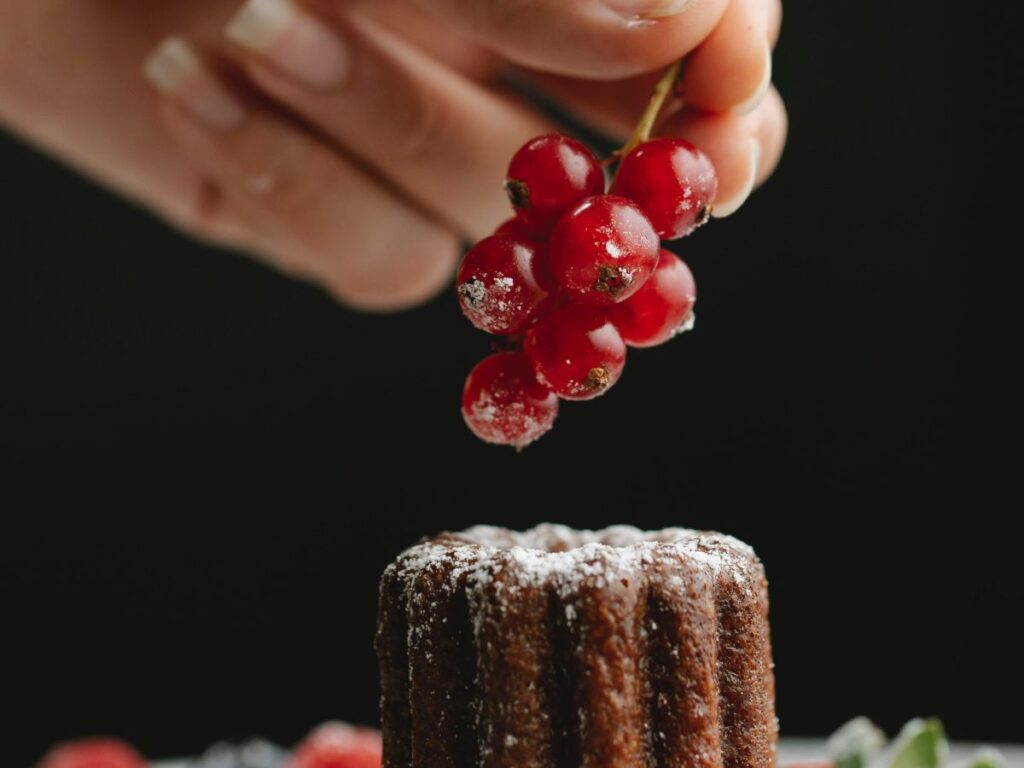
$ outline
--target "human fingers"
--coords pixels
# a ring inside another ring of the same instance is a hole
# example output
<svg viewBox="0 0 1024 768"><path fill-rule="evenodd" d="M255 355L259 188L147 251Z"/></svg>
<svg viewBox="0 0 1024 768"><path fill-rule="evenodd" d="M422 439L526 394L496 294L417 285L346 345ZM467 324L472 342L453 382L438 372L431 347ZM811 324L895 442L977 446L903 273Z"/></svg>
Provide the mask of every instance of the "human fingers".
<svg viewBox="0 0 1024 768"><path fill-rule="evenodd" d="M712 207L712 215L717 218L723 218L737 211L755 188L769 176L780 159L786 138L787 120L784 105L778 93L772 87L764 100L754 111L744 115L729 113L716 114L696 111L683 111L669 118L660 130L662 134L682 137L699 147L708 155L715 167L719 182L718 193Z"/></svg>
<svg viewBox="0 0 1024 768"><path fill-rule="evenodd" d="M774 49L781 31L782 0L733 0L709 37L686 59L679 89L689 106L716 111L731 110L741 114L755 108L767 92L771 76L770 51ZM566 110L612 139L624 139L632 130L662 72L658 70L610 80L597 80L567 76L538 69L529 69L525 74L533 85L561 102ZM679 107L680 98L666 104L666 112Z"/></svg>
<svg viewBox="0 0 1024 768"><path fill-rule="evenodd" d="M138 64L160 39L160 28L200 28L226 4L224 0L180 0L174 3L66 3L61 0L12 0L0 9L0 122L30 142L183 230L221 247L242 247L249 230L235 217L230 202L192 168L185 157L164 135L150 90L138 73ZM192 226L199 219L211 223L201 233ZM211 219L201 212L217 208L220 214Z"/></svg>
<svg viewBox="0 0 1024 768"><path fill-rule="evenodd" d="M730 0L728 8L715 28L708 36L688 57L678 89L687 106L718 112L731 110L741 114L748 113L758 106L766 93L771 82L772 62L773 9L778 0Z"/></svg>
<svg viewBox="0 0 1024 768"><path fill-rule="evenodd" d="M236 46L232 51L254 84L265 94L368 165L431 212L470 238L486 235L508 214L508 204L501 187L509 157L529 138L552 129L534 110L501 96L444 67L353 9L325 18L290 0L249 0L226 30Z"/></svg>
<svg viewBox="0 0 1024 768"><path fill-rule="evenodd" d="M523 65L559 74L598 79L621 78L663 66L693 50L710 34L725 11L728 0L542 0L417 0L422 4L433 9L512 60Z"/></svg>
<svg viewBox="0 0 1024 768"><path fill-rule="evenodd" d="M423 301L448 281L457 253L457 239L444 227L405 202L321 140L237 88L215 73L193 45L177 37L164 42L147 62L146 73L165 101L164 124L206 179L233 199L250 228L252 249L286 271L318 282L343 302L363 309L391 309ZM221 213L214 205L202 215L215 220ZM198 228L217 227L215 222L197 222Z"/></svg>
<svg viewBox="0 0 1024 768"><path fill-rule="evenodd" d="M687 105L713 111L735 111L742 114L756 107L767 91L771 75L770 51L779 36L782 9L780 0L733 0L728 10L710 36L686 59L679 90ZM604 81L565 77L537 70L528 72L529 79L540 88L561 101L568 110L613 137L628 135L645 105L662 71L649 72L626 78Z"/></svg>
<svg viewBox="0 0 1024 768"><path fill-rule="evenodd" d="M754 188L756 189L768 180L778 165L783 154L788 133L788 115L783 101L778 91L774 88L770 88L762 105L756 134L760 145L760 156Z"/></svg>
<svg viewBox="0 0 1024 768"><path fill-rule="evenodd" d="M495 82L507 68L507 61L490 49L471 38L444 18L413 0L375 0L360 5L360 12L380 25L426 53L437 62L469 79L481 82ZM316 0L325 16L338 11L336 0Z"/></svg>
<svg viewBox="0 0 1024 768"><path fill-rule="evenodd" d="M780 36L783 17L783 9L782 0L765 0L768 5L768 31L770 43L774 51Z"/></svg>

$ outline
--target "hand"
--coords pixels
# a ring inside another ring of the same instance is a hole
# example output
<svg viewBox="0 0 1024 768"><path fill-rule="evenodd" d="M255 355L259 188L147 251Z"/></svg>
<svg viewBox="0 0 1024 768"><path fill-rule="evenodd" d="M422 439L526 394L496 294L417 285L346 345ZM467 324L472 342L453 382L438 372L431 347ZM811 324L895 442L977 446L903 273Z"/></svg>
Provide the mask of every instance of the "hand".
<svg viewBox="0 0 1024 768"><path fill-rule="evenodd" d="M538 112L502 88L500 75L514 62L520 74L555 95L563 104L616 136L630 132L662 67L689 53L682 86L687 108L667 119L662 131L688 138L707 152L718 169L720 187L714 215L729 215L776 166L785 139L786 113L770 82L770 51L779 31L780 0L372 0L249 1L239 12L236 0L179 0L169 3L87 0L12 0L0 13L0 119L199 237L258 255L283 271L319 283L348 305L385 310L418 303L448 283L461 240L485 235L510 214L500 185L509 157L527 138L554 128ZM147 91L137 66L142 61L159 98Z"/></svg>

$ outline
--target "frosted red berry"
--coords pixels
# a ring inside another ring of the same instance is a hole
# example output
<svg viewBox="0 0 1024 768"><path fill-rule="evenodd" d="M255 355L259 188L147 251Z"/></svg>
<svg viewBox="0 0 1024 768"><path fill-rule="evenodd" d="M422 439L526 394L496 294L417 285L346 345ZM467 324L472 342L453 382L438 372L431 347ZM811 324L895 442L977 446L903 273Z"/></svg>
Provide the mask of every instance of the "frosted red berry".
<svg viewBox="0 0 1024 768"><path fill-rule="evenodd" d="M494 234L499 236L503 234L540 244L546 239L543 236L538 234L528 227L522 220L517 217L512 217L504 222L495 230Z"/></svg>
<svg viewBox="0 0 1024 768"><path fill-rule="evenodd" d="M554 310L541 319L527 334L524 344L524 351L529 358L538 380L562 398L573 400L587 400L601 395L620 378L626 358L626 346L619 332L608 319L606 311L598 308L569 304Z"/></svg>
<svg viewBox="0 0 1024 768"><path fill-rule="evenodd" d="M476 366L467 378L462 398L462 413L468 427L481 439L489 443L522 448L539 438L552 427L558 412L558 398L537 380L530 362L522 352L503 352L487 357Z"/></svg>
<svg viewBox="0 0 1024 768"><path fill-rule="evenodd" d="M523 332L540 312L552 302L554 285L544 266L541 247L534 242L506 234L499 234L482 239L467 252L457 272L456 287L461 308L466 317L478 328L489 333L503 335Z"/></svg>
<svg viewBox="0 0 1024 768"><path fill-rule="evenodd" d="M674 254L663 249L656 269L652 276L638 292L627 300L611 308L608 315L627 344L636 347L651 347L665 342L692 323L694 304L696 300L696 286L692 273L685 263Z"/></svg>
<svg viewBox="0 0 1024 768"><path fill-rule="evenodd" d="M562 217L552 233L549 245L549 261L553 277L573 301L583 304L606 306L625 300L641 288L657 265L660 241L653 227L642 210L629 199L612 195L601 195L586 199Z"/></svg>
<svg viewBox="0 0 1024 768"><path fill-rule="evenodd" d="M59 744L50 750L36 768L144 768L147 764L140 754L129 745L119 740L104 738L91 738Z"/></svg>
<svg viewBox="0 0 1024 768"><path fill-rule="evenodd" d="M552 133L533 138L517 151L510 163L505 183L506 190L519 218L535 231L541 233L548 232L562 214L580 200L605 191L605 177L602 167L591 151L579 141L564 135Z"/></svg>
<svg viewBox="0 0 1024 768"><path fill-rule="evenodd" d="M340 722L328 722L313 730L296 749L287 763L285 768L380 768L382 763L382 745L380 733L373 729L356 727Z"/></svg>
<svg viewBox="0 0 1024 768"><path fill-rule="evenodd" d="M706 155L693 145L681 139L662 138L646 142L631 152L622 162L616 176L613 192L632 199L645 211L661 238L671 240L685 236L707 220L718 188L717 174L713 165Z"/></svg>

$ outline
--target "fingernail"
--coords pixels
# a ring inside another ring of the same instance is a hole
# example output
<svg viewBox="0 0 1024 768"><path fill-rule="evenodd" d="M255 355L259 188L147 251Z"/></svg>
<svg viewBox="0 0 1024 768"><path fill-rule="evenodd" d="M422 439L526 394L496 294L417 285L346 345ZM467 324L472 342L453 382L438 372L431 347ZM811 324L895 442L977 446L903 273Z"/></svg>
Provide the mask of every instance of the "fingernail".
<svg viewBox="0 0 1024 768"><path fill-rule="evenodd" d="M350 55L346 45L327 25L289 0L248 0L227 26L226 33L229 38L244 48L265 58L286 74L307 85L319 88L337 87L347 76L350 68Z"/></svg>
<svg viewBox="0 0 1024 768"><path fill-rule="evenodd" d="M655 19L678 14L691 4L692 0L606 0L606 4L617 13L630 19Z"/></svg>
<svg viewBox="0 0 1024 768"><path fill-rule="evenodd" d="M732 197L726 200L717 200L713 203L711 215L716 218L724 218L736 212L751 194L755 183L760 162L761 150L759 142L755 139L751 139L750 144L748 174L747 178L740 190Z"/></svg>
<svg viewBox="0 0 1024 768"><path fill-rule="evenodd" d="M740 104L733 107L731 111L737 115L744 115L750 113L760 105L768 91L772 80L772 58L770 49L767 43L765 43L764 52L765 61L763 67L763 74L762 79L754 93L746 100Z"/></svg>
<svg viewBox="0 0 1024 768"><path fill-rule="evenodd" d="M214 129L226 131L235 128L245 119L245 109L241 102L205 68L194 48L181 38L171 37L162 42L146 61L143 69L145 75L157 90L174 97L180 105L199 121Z"/></svg>

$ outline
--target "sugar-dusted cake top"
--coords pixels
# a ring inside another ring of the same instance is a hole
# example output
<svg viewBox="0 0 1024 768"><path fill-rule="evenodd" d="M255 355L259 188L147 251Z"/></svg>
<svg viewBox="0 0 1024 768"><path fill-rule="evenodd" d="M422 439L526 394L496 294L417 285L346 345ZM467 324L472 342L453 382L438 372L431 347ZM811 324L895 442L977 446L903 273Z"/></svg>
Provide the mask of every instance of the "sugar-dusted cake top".
<svg viewBox="0 0 1024 768"><path fill-rule="evenodd" d="M478 525L456 534L442 534L441 538L447 537L487 547L502 549L522 548L550 553L559 553L593 544L614 548L625 548L647 543L664 544L673 544L701 539L712 540L735 547L749 553L754 553L750 547L737 539L721 534L677 527L645 531L630 525L617 525L598 530L574 529L558 524L544 523L524 531L516 531L496 526Z"/></svg>
<svg viewBox="0 0 1024 768"><path fill-rule="evenodd" d="M714 575L724 574L742 584L757 556L748 545L728 535L677 527L648 531L625 525L618 525L599 530L576 530L563 525L545 523L524 531L481 525L459 532L447 532L413 546L400 556L395 566L408 573L443 567L454 582L468 573L477 584L491 573L511 567L520 582L548 583L552 581L567 582L589 577L637 572L670 555L704 565Z"/></svg>

